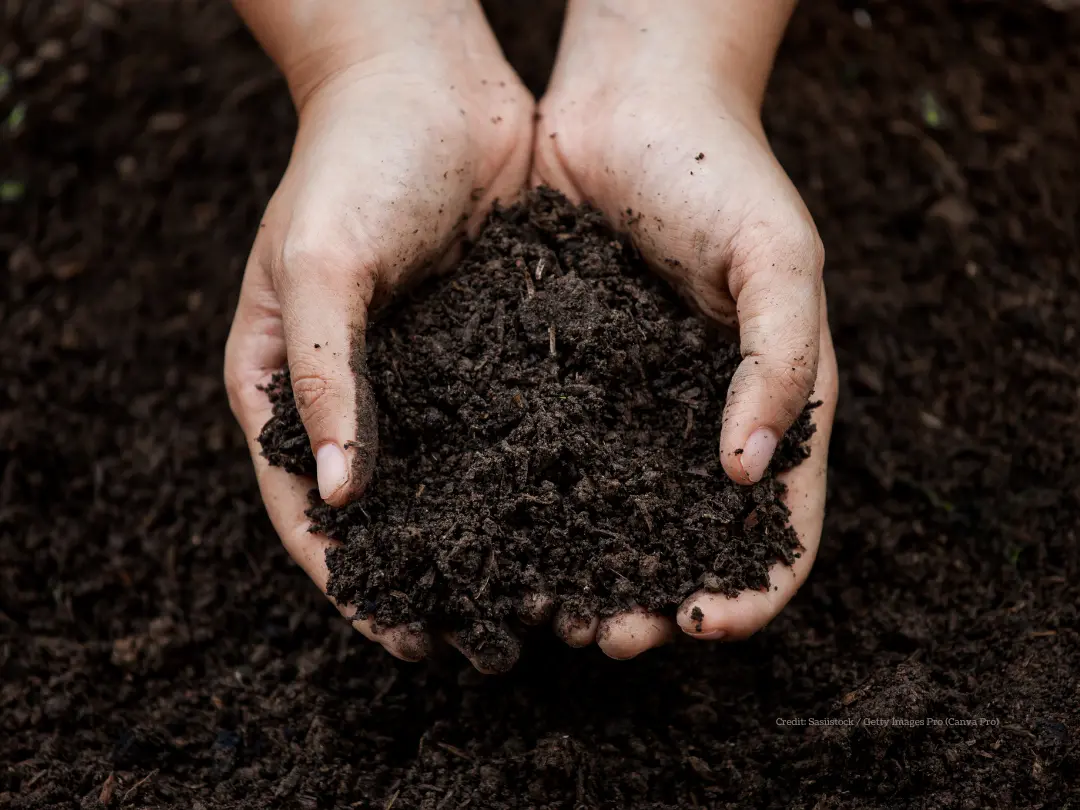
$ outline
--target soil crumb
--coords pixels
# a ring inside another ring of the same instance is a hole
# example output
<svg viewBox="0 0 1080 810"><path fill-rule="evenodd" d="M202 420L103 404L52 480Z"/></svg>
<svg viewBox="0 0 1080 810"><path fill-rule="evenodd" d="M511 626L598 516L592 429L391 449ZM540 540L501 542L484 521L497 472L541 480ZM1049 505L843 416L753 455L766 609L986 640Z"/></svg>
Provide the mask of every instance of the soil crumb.
<svg viewBox="0 0 1080 810"><path fill-rule="evenodd" d="M414 622L467 634L473 650L505 646L504 622L532 609L529 594L543 594L575 616L611 615L636 606L669 614L697 588L728 595L768 587L768 571L776 561L791 564L800 550L776 474L803 461L813 428L806 412L783 440L767 476L752 488L735 485L725 474L718 459L718 435L727 387L740 359L739 348L694 314L616 238L597 210L573 206L559 193L541 188L521 204L495 212L456 273L430 282L374 319L368 339L368 371L379 414L381 450L372 484L360 501L341 509L327 507L312 490L311 528L344 543L328 554L330 595L373 616L381 627ZM281 372L266 389L275 409L260 438L266 458L294 473L313 473L314 460L296 409L287 372Z"/></svg>

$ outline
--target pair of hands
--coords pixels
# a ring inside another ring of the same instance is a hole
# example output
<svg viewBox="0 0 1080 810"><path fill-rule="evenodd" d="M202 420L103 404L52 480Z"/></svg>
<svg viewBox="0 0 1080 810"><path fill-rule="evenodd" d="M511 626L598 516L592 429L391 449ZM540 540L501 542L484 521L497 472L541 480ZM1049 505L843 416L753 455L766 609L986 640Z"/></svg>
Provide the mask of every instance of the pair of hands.
<svg viewBox="0 0 1080 810"><path fill-rule="evenodd" d="M770 590L730 598L701 592L688 598L673 620L640 612L580 624L556 615L554 632L574 647L597 643L612 658L629 658L682 632L700 639L741 640L767 624L799 589L815 558L823 520L827 450L836 399L836 364L825 313L821 244L807 209L770 150L758 114L775 43L765 43L764 67L707 37L689 2L668 15L649 15L646 0L627 0L615 10L599 0L572 1L551 86L538 106L503 57L475 1L445 2L421 15L406 1L366 23L377 35L335 37L324 22L308 50L280 37L281 21L256 20L253 28L286 71L299 112L299 127L290 164L266 211L250 257L225 355L229 399L248 440L266 510L290 554L325 593L329 539L309 533L305 511L310 484L266 463L256 439L271 410L258 386L287 361L301 415L317 457L319 494L334 506L360 495L375 463L374 439L355 447L356 437L375 436L370 391L357 390L351 365L359 360L369 308L419 272L452 266L463 239L477 232L494 201L512 202L528 184L547 184L576 201L589 200L632 237L645 259L705 314L739 330L744 357L730 390L719 442L724 469L739 484L760 479L779 439L812 395L824 403L813 412L816 426L810 459L786 475L791 519L805 550L793 567L775 566ZM417 660L430 648L430 640L399 628L376 627L350 605L338 606L358 630L402 659ZM705 619L690 621L696 606Z"/></svg>

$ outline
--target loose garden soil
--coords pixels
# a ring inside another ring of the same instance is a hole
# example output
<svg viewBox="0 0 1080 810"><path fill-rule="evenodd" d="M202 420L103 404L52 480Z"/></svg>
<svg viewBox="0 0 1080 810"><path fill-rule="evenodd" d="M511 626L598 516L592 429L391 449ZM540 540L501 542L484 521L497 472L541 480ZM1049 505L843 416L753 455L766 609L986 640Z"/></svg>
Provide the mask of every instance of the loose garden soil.
<svg viewBox="0 0 1080 810"><path fill-rule="evenodd" d="M546 594L552 608L583 619L641 608L672 615L680 602L699 588L732 596L746 589L768 589L771 565L792 562L800 547L775 474L804 460L812 428L808 409L783 439L766 476L752 488L733 484L719 464L718 435L726 392L741 358L737 346L687 310L590 207L576 208L557 192L541 188L513 208L496 211L461 265L375 317L368 332L364 387L373 391L379 418L379 452L373 480L361 498L343 509L328 507L312 489L311 527L344 544L328 553L330 594L387 627L404 624L457 633L489 669L508 669L516 658L517 643L506 622L535 612L525 600L529 594ZM316 466L285 370L267 388L275 413L259 435L264 455L275 465L313 476Z"/></svg>
<svg viewBox="0 0 1080 810"><path fill-rule="evenodd" d="M1080 408L1080 237L1080 18L1025 0L858 4L808 0L800 6L780 56L765 111L772 144L814 213L827 249L826 280L841 375L825 533L811 579L780 617L745 644L675 644L626 664L537 635L508 676L483 678L460 657L405 665L358 636L289 560L263 514L245 446L225 403L220 360L246 254L263 208L287 161L294 121L284 86L223 2L58 2L6 4L0 18L0 117L0 625L0 807L384 808L1077 807L1080 763ZM538 3L537 20L494 2L509 52L539 89L558 23L557 4Z"/></svg>

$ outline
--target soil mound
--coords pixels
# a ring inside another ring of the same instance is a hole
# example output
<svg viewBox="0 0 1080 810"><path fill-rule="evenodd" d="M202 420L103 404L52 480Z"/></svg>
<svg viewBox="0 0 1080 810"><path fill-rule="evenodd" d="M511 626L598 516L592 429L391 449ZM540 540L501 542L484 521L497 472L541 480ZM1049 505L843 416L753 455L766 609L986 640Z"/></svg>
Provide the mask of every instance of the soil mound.
<svg viewBox="0 0 1080 810"><path fill-rule="evenodd" d="M610 615L637 606L670 613L698 587L731 595L768 586L768 569L778 560L791 564L799 548L775 473L802 462L813 427L806 413L784 439L764 480L750 488L733 484L720 466L717 443L726 390L740 359L738 348L685 308L678 298L619 242L596 210L573 206L558 192L540 189L516 206L496 212L456 272L430 282L374 319L368 335L368 373L379 411L380 450L373 482L360 501L339 510L325 505L312 490L311 527L345 544L328 554L333 597L362 607L384 626L415 622L469 633L477 648L505 643L502 623L522 610L526 594L542 592L578 615ZM314 459L294 402L286 371L267 388L276 410L260 438L267 459L294 472L314 473Z"/></svg>

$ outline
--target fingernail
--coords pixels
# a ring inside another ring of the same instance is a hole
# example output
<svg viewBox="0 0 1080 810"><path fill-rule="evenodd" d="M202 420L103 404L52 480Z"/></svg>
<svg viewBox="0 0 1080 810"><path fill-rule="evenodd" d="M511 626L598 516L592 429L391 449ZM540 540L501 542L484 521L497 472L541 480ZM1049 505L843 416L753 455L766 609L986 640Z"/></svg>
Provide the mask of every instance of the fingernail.
<svg viewBox="0 0 1080 810"><path fill-rule="evenodd" d="M778 443L778 437L772 429L763 427L755 431L747 441L739 458L744 471L751 481L755 483L761 480L773 455Z"/></svg>
<svg viewBox="0 0 1080 810"><path fill-rule="evenodd" d="M726 631L721 630L712 631L699 633L693 632L688 633L692 638L700 640L722 640L727 636Z"/></svg>
<svg viewBox="0 0 1080 810"><path fill-rule="evenodd" d="M319 448L316 454L317 470L317 480L320 496L325 500L329 498L348 482L348 470L346 458L341 448L333 443L326 443Z"/></svg>

